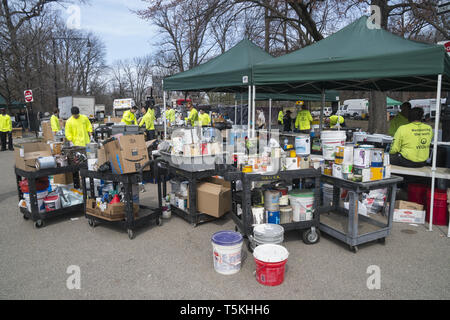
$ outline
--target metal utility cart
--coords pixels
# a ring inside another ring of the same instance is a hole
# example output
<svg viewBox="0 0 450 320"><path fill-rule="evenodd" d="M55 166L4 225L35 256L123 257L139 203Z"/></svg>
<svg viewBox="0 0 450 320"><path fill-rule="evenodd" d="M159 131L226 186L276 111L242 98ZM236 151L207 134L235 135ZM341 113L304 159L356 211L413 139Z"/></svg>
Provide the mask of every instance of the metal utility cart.
<svg viewBox="0 0 450 320"><path fill-rule="evenodd" d="M305 244L313 244L318 242L320 238L319 226L320 218L320 210L319 206L320 200L320 180L321 174L319 170L311 169L306 169L282 171L276 174L261 174L243 173L237 170L233 167L229 166L224 174L224 178L232 183L232 218L236 225L236 231L240 231L246 238L253 234L253 221L251 195L252 182L273 182L282 181L292 183L294 180L312 178L315 186L314 191L315 197L313 219L308 221L293 222L286 224L282 224L285 231L296 230L305 230L302 237ZM242 183L242 191L237 191L235 183L240 180ZM240 204L242 209L242 214L240 217L237 212L237 205ZM252 250L250 240L248 244L249 250Z"/></svg>
<svg viewBox="0 0 450 320"><path fill-rule="evenodd" d="M188 181L189 185L189 206L188 211L183 210L174 206L171 206L171 212L177 215L193 225L195 228L198 224L217 220L217 218L201 213L197 211L197 184L199 180L215 176L220 174L216 170L190 171L175 167L163 159L158 158L155 165L156 177L158 185L158 196L159 206L162 207L162 198L167 195L167 182L170 178L168 177L180 177Z"/></svg>
<svg viewBox="0 0 450 320"><path fill-rule="evenodd" d="M390 233L392 226L397 184L403 181L402 177L392 176L392 178L362 183L346 180L326 175L322 175L321 179L323 183L329 184L333 186L333 195L332 206L323 207L320 224L320 230L325 233L349 245L350 250L356 253L358 250L358 245L377 240L385 244L385 239ZM358 214L359 197L362 193L366 193L372 190L384 189L388 189L385 205L381 215L375 214L370 217ZM348 190L349 200L349 210L339 206L340 192L340 188Z"/></svg>
<svg viewBox="0 0 450 320"><path fill-rule="evenodd" d="M37 194L36 179L60 174L73 173L74 181L79 181L79 177L78 174L81 168L81 165L73 165L65 167L46 169L35 171L25 171L15 167L16 178L19 200L23 199L23 193L20 188L19 184L22 180L22 178L26 178L28 181L30 201L30 206L31 212L29 212L27 208L19 208L25 220L29 220L31 218L34 223L36 228L40 228L44 226L44 221L51 218L76 212L82 212L83 208L83 204L76 205L49 212L39 212Z"/></svg>
<svg viewBox="0 0 450 320"><path fill-rule="evenodd" d="M94 171L90 171L86 169L82 169L80 172L82 179L82 184L84 199L84 204L83 208L89 225L94 228L97 224L102 222L117 223L127 230L128 235L130 239L134 238L136 229L150 221L154 220L158 226L162 226L162 210L159 208L153 208L139 204L139 212L136 218L133 211L133 196L132 185L140 182L142 178L142 174L135 173L118 175L110 173L105 173ZM86 182L86 178L88 178L90 187L89 189L90 193L89 194L91 199L95 199L95 192L94 179L96 179L113 182L114 187L121 182L125 190L124 194L125 200L125 219L112 219L92 212L88 212L86 205L88 196Z"/></svg>

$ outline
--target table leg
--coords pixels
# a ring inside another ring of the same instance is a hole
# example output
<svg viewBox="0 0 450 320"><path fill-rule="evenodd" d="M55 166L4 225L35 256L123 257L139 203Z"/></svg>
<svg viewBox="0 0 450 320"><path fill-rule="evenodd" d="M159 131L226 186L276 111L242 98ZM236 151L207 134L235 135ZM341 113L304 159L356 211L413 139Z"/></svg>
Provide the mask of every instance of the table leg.
<svg viewBox="0 0 450 320"><path fill-rule="evenodd" d="M353 191L349 191L349 207L348 218L349 216L348 225L348 235L351 239L353 245L357 244L356 243L356 239L358 235L358 195L357 193Z"/></svg>

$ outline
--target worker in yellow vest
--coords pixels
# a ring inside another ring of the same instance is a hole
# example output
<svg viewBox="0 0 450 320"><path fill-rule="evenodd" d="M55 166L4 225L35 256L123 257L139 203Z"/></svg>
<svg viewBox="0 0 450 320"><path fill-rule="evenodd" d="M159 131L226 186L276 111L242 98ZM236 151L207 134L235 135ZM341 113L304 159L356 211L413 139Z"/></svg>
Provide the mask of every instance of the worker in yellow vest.
<svg viewBox="0 0 450 320"><path fill-rule="evenodd" d="M199 119L198 118L198 112L194 107L191 101L189 101L187 105L187 107L189 111L189 115L187 119L188 121L188 125L195 126Z"/></svg>
<svg viewBox="0 0 450 320"><path fill-rule="evenodd" d="M88 117L84 115L80 115L79 107L72 107L71 112L72 116L67 120L65 127L65 135L67 140L71 142L75 146L79 146L84 147L91 141L93 133L92 125Z"/></svg>
<svg viewBox="0 0 450 320"><path fill-rule="evenodd" d="M334 114L329 117L326 122L328 122L331 129L332 128L337 127L338 121L340 127L345 127L345 121L344 117Z"/></svg>
<svg viewBox="0 0 450 320"><path fill-rule="evenodd" d="M170 124L174 124L176 119L175 118L175 111L169 104L166 108L166 119L169 123Z"/></svg>
<svg viewBox="0 0 450 320"><path fill-rule="evenodd" d="M201 126L209 126L211 124L211 120L209 115L203 110L198 111L200 112L199 117L198 115L199 121Z"/></svg>
<svg viewBox="0 0 450 320"><path fill-rule="evenodd" d="M423 117L424 112L422 108L413 108L409 113L408 119L410 123L399 127L394 136L394 141L391 147L390 154L390 164L408 167L422 167L426 165L426 161L430 155L430 146L433 135L432 127L421 122Z"/></svg>
<svg viewBox="0 0 450 320"><path fill-rule="evenodd" d="M295 123L295 129L299 130L302 133L309 134L311 130L311 124L313 120L313 119L306 105L302 105L301 108L302 110L298 112Z"/></svg>
<svg viewBox="0 0 450 320"><path fill-rule="evenodd" d="M155 118L155 113L153 109L149 107L143 106L141 110L141 112L145 114L139 124L140 128L141 127L145 124L146 132L146 141L149 141L155 139L155 124L154 126Z"/></svg>
<svg viewBox="0 0 450 320"><path fill-rule="evenodd" d="M57 109L55 109L53 114L50 119L51 128L54 134L55 133L61 131L61 129L59 119L59 110Z"/></svg>
<svg viewBox="0 0 450 320"><path fill-rule="evenodd" d="M408 102L406 102L401 105L401 112L398 113L389 123L389 129L388 134L394 138L395 134L399 127L404 125L409 124L408 116L411 109L411 104Z"/></svg>
<svg viewBox="0 0 450 320"><path fill-rule="evenodd" d="M12 121L10 116L6 113L6 109L2 107L0 117L0 131L1 147L1 151L6 151L6 147L8 143L8 149L12 151L14 150L13 146L12 135ZM7 140L8 138L8 142L7 144Z"/></svg>
<svg viewBox="0 0 450 320"><path fill-rule="evenodd" d="M135 115L138 109L135 105L131 109L125 112L124 113L122 118L121 123L124 123L126 125L137 125L137 120Z"/></svg>
<svg viewBox="0 0 450 320"><path fill-rule="evenodd" d="M283 125L284 123L284 114L283 110L280 110L278 116L278 125Z"/></svg>

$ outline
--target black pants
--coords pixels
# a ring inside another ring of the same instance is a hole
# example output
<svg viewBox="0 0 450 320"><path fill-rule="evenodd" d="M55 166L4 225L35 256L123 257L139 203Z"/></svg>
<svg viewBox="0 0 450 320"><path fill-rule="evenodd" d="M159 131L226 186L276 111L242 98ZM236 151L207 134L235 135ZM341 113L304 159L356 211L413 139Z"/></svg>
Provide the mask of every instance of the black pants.
<svg viewBox="0 0 450 320"><path fill-rule="evenodd" d="M1 149L2 151L6 150L7 142L7 137L8 139L8 148L9 150L13 150L12 132L12 131L8 132L0 132L1 145Z"/></svg>
<svg viewBox="0 0 450 320"><path fill-rule="evenodd" d="M416 168L420 168L426 166L426 163L424 162L414 162L409 160L405 158L399 153L395 154L391 154L390 157L390 162L392 165L396 165L405 167Z"/></svg>
<svg viewBox="0 0 450 320"><path fill-rule="evenodd" d="M146 130L146 141L150 141L155 139L155 130Z"/></svg>

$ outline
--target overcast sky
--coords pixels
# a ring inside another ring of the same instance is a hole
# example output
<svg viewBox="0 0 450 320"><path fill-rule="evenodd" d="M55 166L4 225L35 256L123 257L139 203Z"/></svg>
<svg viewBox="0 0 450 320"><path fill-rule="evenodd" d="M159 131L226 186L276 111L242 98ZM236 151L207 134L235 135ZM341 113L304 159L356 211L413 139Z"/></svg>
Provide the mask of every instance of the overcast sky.
<svg viewBox="0 0 450 320"><path fill-rule="evenodd" d="M153 49L152 43L155 43L154 39L157 34L156 28L152 27L148 22L141 19L129 10L143 9L147 6L143 1L137 0L91 0L90 3L81 6L81 29L87 31L91 31L97 35L106 45L107 53L106 59L108 64L120 59L132 58L138 56L143 56L152 53ZM68 13L63 10L62 13L63 17L69 17Z"/></svg>

